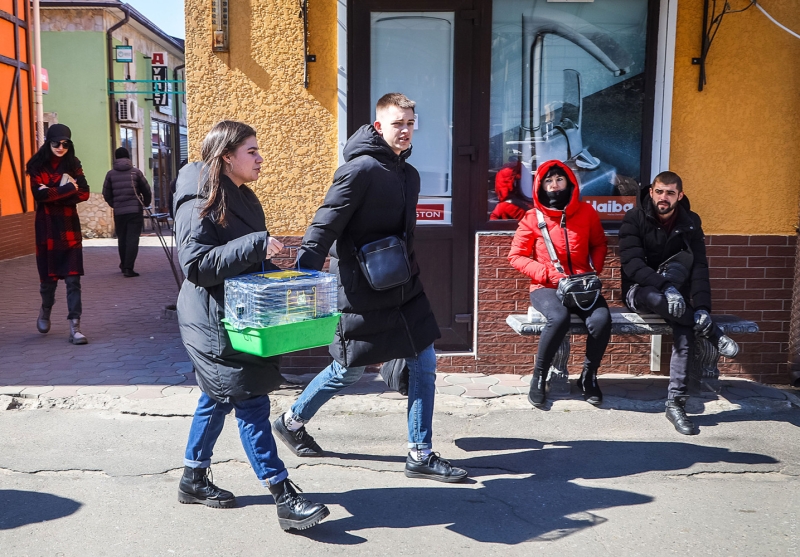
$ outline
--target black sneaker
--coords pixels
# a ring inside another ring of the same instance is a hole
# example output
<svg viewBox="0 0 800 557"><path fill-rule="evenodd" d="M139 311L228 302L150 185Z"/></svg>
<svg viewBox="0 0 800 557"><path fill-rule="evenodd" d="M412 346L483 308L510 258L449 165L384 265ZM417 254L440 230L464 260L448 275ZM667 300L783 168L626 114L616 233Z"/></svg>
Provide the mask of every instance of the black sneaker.
<svg viewBox="0 0 800 557"><path fill-rule="evenodd" d="M210 468L192 468L185 465L183 475L180 481L178 499L180 503L187 504L202 504L214 508L233 508L236 504L235 496L229 491L218 488L213 482L213 476L210 476Z"/></svg>
<svg viewBox="0 0 800 557"><path fill-rule="evenodd" d="M449 483L457 483L467 478L468 474L466 470L453 466L446 460L441 458L437 453L431 452L424 461L419 461L408 455L405 468L405 473L406 477L428 479Z"/></svg>
<svg viewBox="0 0 800 557"><path fill-rule="evenodd" d="M281 414L273 423L273 429L276 435L296 456L303 457L318 457L323 455L323 451L319 445L315 442L313 437L307 432L304 426L294 432L287 428Z"/></svg>

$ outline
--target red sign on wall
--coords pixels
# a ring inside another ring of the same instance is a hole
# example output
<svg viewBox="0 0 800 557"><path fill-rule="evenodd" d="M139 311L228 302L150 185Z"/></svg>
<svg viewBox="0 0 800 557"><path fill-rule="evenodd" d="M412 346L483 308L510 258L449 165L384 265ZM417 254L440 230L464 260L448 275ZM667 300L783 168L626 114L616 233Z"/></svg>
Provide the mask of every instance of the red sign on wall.
<svg viewBox="0 0 800 557"><path fill-rule="evenodd" d="M416 215L417 221L445 221L445 209L444 204L427 204L417 204L416 209Z"/></svg>

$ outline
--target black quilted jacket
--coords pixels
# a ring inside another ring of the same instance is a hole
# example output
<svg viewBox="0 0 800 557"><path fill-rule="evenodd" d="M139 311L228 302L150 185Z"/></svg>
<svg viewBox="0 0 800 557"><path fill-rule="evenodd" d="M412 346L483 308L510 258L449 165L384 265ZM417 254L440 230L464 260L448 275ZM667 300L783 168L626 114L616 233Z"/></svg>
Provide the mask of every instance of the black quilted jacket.
<svg viewBox="0 0 800 557"><path fill-rule="evenodd" d="M622 271L622 288L623 300L632 285L652 286L662 291L669 286L668 281L655 271L665 260L682 250L690 249L693 255L693 265L690 278L681 289L682 294L695 310L700 309L711 311L711 297L708 266L704 237L701 220L697 214L691 211L688 198L684 195L677 208L679 212L675 226L669 235L661 226L652 204L648 188L643 188L640 193L639 206L626 213L619 230L619 249Z"/></svg>

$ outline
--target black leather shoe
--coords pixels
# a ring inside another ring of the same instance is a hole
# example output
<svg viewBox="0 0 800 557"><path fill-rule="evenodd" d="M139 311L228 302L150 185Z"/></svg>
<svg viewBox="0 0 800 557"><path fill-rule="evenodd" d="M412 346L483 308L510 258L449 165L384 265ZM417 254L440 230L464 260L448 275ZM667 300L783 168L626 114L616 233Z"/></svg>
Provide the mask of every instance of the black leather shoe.
<svg viewBox="0 0 800 557"><path fill-rule="evenodd" d="M585 401L595 406L599 406L602 402L602 393L598 385L596 372L589 372L585 369L575 384L581 391Z"/></svg>
<svg viewBox="0 0 800 557"><path fill-rule="evenodd" d="M210 468L191 468L187 466L180 481L178 499L180 503L189 504L195 503L205 505L214 508L233 508L236 504L235 496L231 492L219 488L212 483L213 476L210 477Z"/></svg>
<svg viewBox="0 0 800 557"><path fill-rule="evenodd" d="M449 483L457 483L467 478L468 474L466 470L451 465L447 460L443 459L436 453L431 452L424 461L418 461L409 455L406 462L405 471L406 477L413 478L431 479L437 481Z"/></svg>
<svg viewBox="0 0 800 557"><path fill-rule="evenodd" d="M540 373L535 370L531 380L530 388L528 396L528 400L533 406L538 408L544 406L546 402L546 373L544 374Z"/></svg>
<svg viewBox="0 0 800 557"><path fill-rule="evenodd" d="M124 269L123 271L123 275L128 278L140 276L140 274L136 272L131 269Z"/></svg>
<svg viewBox="0 0 800 557"><path fill-rule="evenodd" d="M292 529L303 530L314 526L330 514L329 510L325 505L308 501L294 490L303 491L287 479L274 485L270 485L269 489L275 500L279 523L280 527L285 531Z"/></svg>
<svg viewBox="0 0 800 557"><path fill-rule="evenodd" d="M686 398L682 397L677 397L673 399L666 401L666 417L674 426L677 431L684 435L691 435L695 434L694 425L685 413L685 408Z"/></svg>
<svg viewBox="0 0 800 557"><path fill-rule="evenodd" d="M315 442L313 437L307 432L304 426L295 431L291 431L286 427L283 419L283 414L273 422L273 430L284 443L296 456L303 457L318 457L323 455L323 451L319 445Z"/></svg>

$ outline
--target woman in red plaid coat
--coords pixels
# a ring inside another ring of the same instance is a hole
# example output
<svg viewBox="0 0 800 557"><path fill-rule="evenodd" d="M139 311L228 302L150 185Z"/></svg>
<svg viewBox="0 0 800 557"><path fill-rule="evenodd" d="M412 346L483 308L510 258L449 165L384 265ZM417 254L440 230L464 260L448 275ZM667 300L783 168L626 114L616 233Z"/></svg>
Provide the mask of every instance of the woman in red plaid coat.
<svg viewBox="0 0 800 557"><path fill-rule="evenodd" d="M80 276L84 274L83 264L81 228L76 205L89 199L89 187L85 178L80 161L76 158L70 130L66 125L56 124L49 127L44 144L27 163L26 171L29 176L34 199L37 203L35 219L36 258L39 275L42 304L37 321L37 328L42 334L50 330L50 315L54 302L58 279L63 279L66 285L70 334L69 341L74 344L87 344L87 340L80 330L80 319L82 310Z"/></svg>

